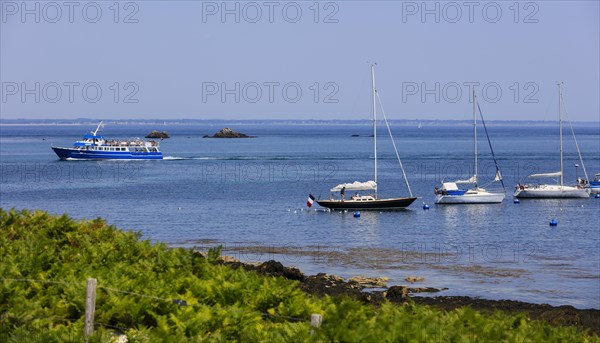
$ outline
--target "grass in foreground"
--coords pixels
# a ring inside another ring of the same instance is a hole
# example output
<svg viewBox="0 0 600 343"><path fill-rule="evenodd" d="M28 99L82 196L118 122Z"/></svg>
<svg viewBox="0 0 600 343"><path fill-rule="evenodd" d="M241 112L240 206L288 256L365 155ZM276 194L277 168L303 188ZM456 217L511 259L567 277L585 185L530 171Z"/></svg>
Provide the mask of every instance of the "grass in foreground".
<svg viewBox="0 0 600 343"><path fill-rule="evenodd" d="M41 211L5 211L0 209L0 342L83 342L86 279L92 277L98 280L94 335L89 342L111 342L115 332L125 332L129 342L198 342L203 341L290 342L321 341L366 342L600 342L598 336L589 336L574 328L550 326L546 323L530 320L524 316L498 313L484 315L469 309L461 309L446 313L424 306L399 306L388 303L376 307L346 298L313 297L299 290L296 282L280 278L261 276L255 273L212 263L215 253L207 259L187 249L172 249L140 239L140 233L123 232L99 219L78 222L66 216L53 216ZM311 336L309 320L312 313L323 314L322 327Z"/></svg>

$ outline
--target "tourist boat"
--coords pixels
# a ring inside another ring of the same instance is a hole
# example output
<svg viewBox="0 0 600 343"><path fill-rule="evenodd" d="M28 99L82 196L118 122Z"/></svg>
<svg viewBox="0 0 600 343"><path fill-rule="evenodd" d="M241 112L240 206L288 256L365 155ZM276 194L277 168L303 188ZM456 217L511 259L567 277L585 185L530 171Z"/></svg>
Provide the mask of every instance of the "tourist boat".
<svg viewBox="0 0 600 343"><path fill-rule="evenodd" d="M452 182L442 182L442 189L435 188L435 204L474 204L497 203L501 203L505 197L505 190L501 175L492 147L484 120L476 98L475 91L473 91L473 106L474 162L474 175L467 180L460 180ZM477 133L477 108L479 110L492 155L496 168L496 176L493 182L500 181L503 188L501 192L490 192L478 185L478 156ZM473 184L475 187L468 189L460 189L457 184Z"/></svg>
<svg viewBox="0 0 600 343"><path fill-rule="evenodd" d="M584 187L580 185L576 186L570 186L564 185L563 174L563 125L562 110L563 106L562 89L562 82L558 83L559 97L559 120L560 160L560 171L556 172L535 174L529 175L529 178L558 178L557 184L523 184L519 183L516 187L514 196L518 198L588 198L589 196L588 190ZM582 165L583 165L583 161L581 158L581 154L579 154Z"/></svg>
<svg viewBox="0 0 600 343"><path fill-rule="evenodd" d="M392 136L385 114L382 108L382 112L394 148L410 195L410 197L378 198L377 175L377 169L378 165L377 158L377 107L376 102L379 96L375 87L375 79L374 70L375 64L371 64L371 70L373 105L373 121L374 165L374 179L366 182L358 182L340 184L331 189L331 192L340 192L341 199L334 199L333 196L329 199L315 201L321 206L333 210L396 210L405 208L412 204L416 199L413 195ZM345 196L345 191L355 191L355 194L347 198ZM359 194L358 191L369 191L373 193L364 195Z"/></svg>
<svg viewBox="0 0 600 343"><path fill-rule="evenodd" d="M137 160L162 159L163 156L159 149L159 143L155 141L151 140L134 139L130 140L108 140L97 133L104 127L102 120L95 130L83 136L83 139L75 142L72 147L67 148L51 146L61 160L79 160L84 159L99 160L114 159Z"/></svg>

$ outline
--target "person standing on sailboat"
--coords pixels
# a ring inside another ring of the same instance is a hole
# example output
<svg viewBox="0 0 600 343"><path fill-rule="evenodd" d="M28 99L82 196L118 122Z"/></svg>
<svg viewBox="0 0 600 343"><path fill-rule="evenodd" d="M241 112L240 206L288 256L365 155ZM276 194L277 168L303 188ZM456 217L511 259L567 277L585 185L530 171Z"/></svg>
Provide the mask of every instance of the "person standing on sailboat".
<svg viewBox="0 0 600 343"><path fill-rule="evenodd" d="M340 192L341 196L341 200L344 201L345 197L345 191L346 187L344 186L341 190Z"/></svg>

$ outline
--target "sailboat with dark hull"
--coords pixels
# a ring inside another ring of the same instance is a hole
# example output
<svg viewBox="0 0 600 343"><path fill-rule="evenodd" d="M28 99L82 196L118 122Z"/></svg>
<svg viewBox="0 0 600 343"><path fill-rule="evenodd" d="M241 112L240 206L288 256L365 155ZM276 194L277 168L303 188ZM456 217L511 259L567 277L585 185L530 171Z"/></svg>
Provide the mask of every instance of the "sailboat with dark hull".
<svg viewBox="0 0 600 343"><path fill-rule="evenodd" d="M393 138L391 140L410 195L411 197L379 198L377 192L377 104L378 94L375 85L374 67L375 63L371 65L373 104L373 125L374 157L374 181L346 183L338 185L330 190L333 192L340 192L341 199L337 199L315 200L321 206L333 210L398 210L406 208L414 202L417 198L413 196ZM355 191L356 194L345 199L345 191ZM390 137L391 131L382 108L382 113L386 123ZM358 191L370 191L374 194L364 195L358 194Z"/></svg>
<svg viewBox="0 0 600 343"><path fill-rule="evenodd" d="M317 200L317 202L320 206L335 210L394 210L403 209L411 205L416 199L415 197L403 198L397 198L377 199L373 197L370 199L355 199L353 198L345 201L337 200ZM356 198L361 198L365 196L359 196Z"/></svg>

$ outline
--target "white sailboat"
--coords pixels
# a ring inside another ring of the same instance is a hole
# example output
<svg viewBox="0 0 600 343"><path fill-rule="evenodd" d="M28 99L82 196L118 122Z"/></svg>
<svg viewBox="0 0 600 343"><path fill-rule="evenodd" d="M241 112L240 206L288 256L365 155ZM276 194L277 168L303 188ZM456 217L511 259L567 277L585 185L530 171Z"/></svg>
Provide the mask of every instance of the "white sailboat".
<svg viewBox="0 0 600 343"><path fill-rule="evenodd" d="M435 204L474 204L497 203L501 203L505 197L504 188L502 192L490 192L478 185L478 156L477 133L477 111L478 105L475 93L473 91L473 116L474 138L474 175L467 180L460 180L452 182L443 182L441 191L436 188L435 193L436 195ZM496 176L494 181L502 181L500 171L494 155L490 140L488 135L488 141L492 155L496 164ZM475 186L470 189L459 189L458 184L472 184ZM487 128L485 128L485 123L482 115L482 121L487 135Z"/></svg>
<svg viewBox="0 0 600 343"><path fill-rule="evenodd" d="M595 174L595 179L589 183L588 188L592 194L600 194L600 173L596 173L598 174Z"/></svg>
<svg viewBox="0 0 600 343"><path fill-rule="evenodd" d="M518 198L588 198L589 196L588 190L582 187L576 186L568 186L564 185L563 174L563 125L562 110L563 106L562 93L562 82L558 83L559 97L559 119L560 153L560 171L549 173L542 173L529 175L529 178L559 178L558 184L517 184L514 196Z"/></svg>
<svg viewBox="0 0 600 343"><path fill-rule="evenodd" d="M373 135L374 139L373 143L374 155L374 181L358 182L340 184L332 188L330 192L340 192L341 199L335 199L331 198L326 200L315 200L320 206L334 210L344 210L348 209L357 210L393 210L404 209L413 203L417 199L413 195L396 148L383 108L381 108L391 139L393 145L410 195L409 197L383 198L378 197L377 173L378 169L377 152L377 105L378 94L375 85L374 68L375 64L371 64L373 106ZM373 194L364 195L356 194L348 198L344 197L345 191L371 191Z"/></svg>

